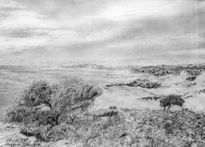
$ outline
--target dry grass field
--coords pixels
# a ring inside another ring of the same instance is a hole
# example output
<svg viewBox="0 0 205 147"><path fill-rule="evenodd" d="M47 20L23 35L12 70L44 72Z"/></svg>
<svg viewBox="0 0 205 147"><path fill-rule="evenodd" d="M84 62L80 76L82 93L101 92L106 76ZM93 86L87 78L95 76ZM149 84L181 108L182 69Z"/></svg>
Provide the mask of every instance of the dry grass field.
<svg viewBox="0 0 205 147"><path fill-rule="evenodd" d="M74 78L91 81L103 91L101 95L95 99L94 105L89 109L89 113L82 117L78 118L74 124L67 125L63 124L58 125L50 129L46 126L39 126L47 129L48 133L45 137L43 141L37 137L24 136L21 132L22 126L17 124L13 124L2 122L1 129L3 133L0 134L0 139L3 145L15 142L15 138L18 140L16 146L31 145L32 139L35 145L42 146L72 146L107 146L161 146L173 147L194 145L203 146L204 144L203 132L200 134L196 128L203 130L204 121L205 99L205 73L203 65L158 66L148 67L121 67L111 68L94 65L77 65L79 66L56 67L27 67L1 66L0 71L0 95L1 101L0 105L1 117L3 119L6 112L11 106L16 105L17 101L21 98L24 90L34 81L45 80L52 84L57 82ZM181 95L185 102L182 108L177 106L171 107L170 112L164 112L162 107L160 107L160 99L170 94ZM67 128L65 134L62 134L62 129ZM194 132L195 136L190 135ZM188 132L188 136L184 135ZM86 134L85 138L82 134ZM133 127L136 130L133 132ZM188 127L190 130L187 132Z"/></svg>

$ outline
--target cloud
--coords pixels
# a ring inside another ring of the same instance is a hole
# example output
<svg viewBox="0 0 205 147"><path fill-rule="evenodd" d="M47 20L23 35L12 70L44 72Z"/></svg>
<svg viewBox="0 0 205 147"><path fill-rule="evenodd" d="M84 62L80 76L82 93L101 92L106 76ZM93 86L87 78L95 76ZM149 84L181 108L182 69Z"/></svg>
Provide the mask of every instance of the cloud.
<svg viewBox="0 0 205 147"><path fill-rule="evenodd" d="M15 9L20 8L18 9L24 8L21 4L15 1L11 0L1 0L0 7L5 8L13 8Z"/></svg>
<svg viewBox="0 0 205 147"><path fill-rule="evenodd" d="M8 0L2 0L0 3L0 40L1 46L0 51L0 55L10 55L24 59L29 59L30 55L36 55L37 60L39 55L43 60L67 60L82 60L86 61L91 60L106 60L115 58L117 60L127 60L142 57L146 59L151 57L155 58L162 53L178 50L190 50L194 48L204 48L204 36L205 32L203 19L205 6L203 2L198 2L194 0L187 1L185 0L175 0L171 1L167 0L147 0L143 1L129 0L119 0L116 4L116 0L58 0ZM48 55L43 59L42 54ZM56 59L55 55L59 55L59 59ZM8 61L8 57L3 58Z"/></svg>

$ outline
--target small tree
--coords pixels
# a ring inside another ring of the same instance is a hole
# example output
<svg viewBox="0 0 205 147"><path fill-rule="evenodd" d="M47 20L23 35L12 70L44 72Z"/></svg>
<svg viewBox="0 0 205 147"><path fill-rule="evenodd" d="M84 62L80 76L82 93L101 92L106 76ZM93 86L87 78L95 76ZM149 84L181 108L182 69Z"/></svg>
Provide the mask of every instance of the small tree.
<svg viewBox="0 0 205 147"><path fill-rule="evenodd" d="M51 126L58 125L60 116L65 116L64 118L69 117L72 123L78 114L83 114L88 108L88 107L92 105L96 97L100 95L103 91L99 88L94 86L94 84L77 79L73 79L71 80L67 80L58 84L51 86L45 81L41 81L33 82L31 86L30 86L25 90L22 98L17 106L13 109L7 113L8 120L22 122L25 120L25 122L35 122L35 124L50 124ZM37 107L43 104L49 106L49 110L42 110Z"/></svg>
<svg viewBox="0 0 205 147"><path fill-rule="evenodd" d="M24 105L28 107L32 107L42 105L40 104L44 104L50 107L51 107L51 101L50 103L52 93L53 91L52 92L52 87L50 86L48 82L44 81L36 81L32 83L28 88L29 89L24 90L24 92L21 101L20 99L20 104Z"/></svg>
<svg viewBox="0 0 205 147"><path fill-rule="evenodd" d="M163 107L164 107L164 111L167 110L168 111L171 107L175 105L178 106L182 107L185 101L183 100L181 95L170 95L166 96L160 100L160 106Z"/></svg>

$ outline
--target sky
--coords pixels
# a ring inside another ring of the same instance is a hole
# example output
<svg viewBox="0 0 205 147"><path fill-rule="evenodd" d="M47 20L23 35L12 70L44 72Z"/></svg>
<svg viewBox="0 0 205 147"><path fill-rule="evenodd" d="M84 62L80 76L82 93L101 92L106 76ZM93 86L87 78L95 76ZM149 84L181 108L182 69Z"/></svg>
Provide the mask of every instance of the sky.
<svg viewBox="0 0 205 147"><path fill-rule="evenodd" d="M0 65L55 65L85 63L113 65L171 64L186 63L195 63L204 62L205 57L205 0L111 0L0 0Z"/></svg>

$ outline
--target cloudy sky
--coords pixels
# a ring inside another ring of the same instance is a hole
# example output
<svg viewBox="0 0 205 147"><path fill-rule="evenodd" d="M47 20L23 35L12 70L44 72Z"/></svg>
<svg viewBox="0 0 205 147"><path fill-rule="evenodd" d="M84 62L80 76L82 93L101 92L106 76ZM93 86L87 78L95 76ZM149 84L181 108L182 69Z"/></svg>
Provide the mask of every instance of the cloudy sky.
<svg viewBox="0 0 205 147"><path fill-rule="evenodd" d="M136 65L147 64L159 64L205 62L205 4L204 0L0 0L0 64L25 65L45 65L81 63L113 64L132 64Z"/></svg>

